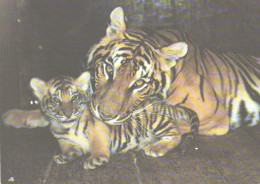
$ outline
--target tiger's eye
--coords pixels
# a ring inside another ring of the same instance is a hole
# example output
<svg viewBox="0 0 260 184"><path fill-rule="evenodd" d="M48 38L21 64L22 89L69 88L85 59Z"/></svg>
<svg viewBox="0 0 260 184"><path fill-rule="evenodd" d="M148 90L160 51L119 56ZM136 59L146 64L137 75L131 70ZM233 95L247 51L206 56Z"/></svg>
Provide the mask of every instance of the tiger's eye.
<svg viewBox="0 0 260 184"><path fill-rule="evenodd" d="M107 64L106 67L106 69L107 73L112 74L113 72L113 67L111 65Z"/></svg>
<svg viewBox="0 0 260 184"><path fill-rule="evenodd" d="M51 99L53 103L58 104L60 103L60 99L57 97L52 97L52 99Z"/></svg>
<svg viewBox="0 0 260 184"><path fill-rule="evenodd" d="M78 100L79 99L79 95L74 95L71 97L71 101L74 102Z"/></svg>
<svg viewBox="0 0 260 184"><path fill-rule="evenodd" d="M139 80L135 82L135 86L138 87L142 86L144 84L144 80Z"/></svg>

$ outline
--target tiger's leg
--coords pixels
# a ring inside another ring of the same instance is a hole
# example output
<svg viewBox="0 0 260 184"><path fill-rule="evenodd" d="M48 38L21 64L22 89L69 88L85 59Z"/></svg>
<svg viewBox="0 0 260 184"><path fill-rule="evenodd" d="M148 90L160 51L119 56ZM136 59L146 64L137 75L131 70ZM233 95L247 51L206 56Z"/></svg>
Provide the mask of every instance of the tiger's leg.
<svg viewBox="0 0 260 184"><path fill-rule="evenodd" d="M188 132L190 133L187 133L183 135L182 136L182 141L180 146L181 150L181 152L184 156L186 154L189 148L189 147L196 136L197 135L193 132Z"/></svg>
<svg viewBox="0 0 260 184"><path fill-rule="evenodd" d="M107 125L98 119L94 117L93 118L95 122L89 122L86 134L88 135L89 140L89 144L90 154L91 154L83 164L84 169L94 169L108 162L110 157L110 139L109 134L110 136L110 131Z"/></svg>
<svg viewBox="0 0 260 184"><path fill-rule="evenodd" d="M181 135L179 131L178 131L176 127L172 127L170 128L164 129L161 131L154 132L156 133L154 134L158 136L158 135L163 132L163 133L164 134L159 137L157 137L158 141L151 143L153 144L146 145L143 149L146 155L154 157L157 157L165 155L167 152L175 148L180 144L181 140ZM166 130L168 131L165 131Z"/></svg>
<svg viewBox="0 0 260 184"><path fill-rule="evenodd" d="M181 111L182 117L183 119L179 121L178 128L182 135L182 140L180 145L181 151L181 152L183 155L187 152L190 145L195 138L198 133L198 131L200 123L197 115L196 112L190 109L184 107L180 107L182 108L178 111ZM178 110L178 107L177 108Z"/></svg>
<svg viewBox="0 0 260 184"><path fill-rule="evenodd" d="M60 150L61 148L61 154L55 155L53 158L56 164L65 164L70 162L83 155L84 154L82 149L79 148L72 144L70 143L72 142L65 141L61 139L60 141L59 139Z"/></svg>
<svg viewBox="0 0 260 184"><path fill-rule="evenodd" d="M101 142L97 144L93 143L90 145L91 153L90 157L88 157L86 161L83 164L84 169L91 170L89 169L94 169L108 162L109 160L110 155L110 151L108 146L103 146L105 145Z"/></svg>
<svg viewBox="0 0 260 184"><path fill-rule="evenodd" d="M4 113L2 117L3 121L3 124L10 127L19 128L28 128L45 127L49 125L49 121L46 120L39 109L31 110L12 109Z"/></svg>
<svg viewBox="0 0 260 184"><path fill-rule="evenodd" d="M82 151L78 149L74 148L71 148L71 150L61 154L55 155L53 158L56 164L65 164L70 162L83 155Z"/></svg>

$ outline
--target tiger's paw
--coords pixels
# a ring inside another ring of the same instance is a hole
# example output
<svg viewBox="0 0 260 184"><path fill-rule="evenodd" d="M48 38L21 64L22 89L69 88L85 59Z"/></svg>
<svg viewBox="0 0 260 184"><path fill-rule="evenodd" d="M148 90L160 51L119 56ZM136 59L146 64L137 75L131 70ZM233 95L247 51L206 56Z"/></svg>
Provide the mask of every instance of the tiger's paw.
<svg viewBox="0 0 260 184"><path fill-rule="evenodd" d="M190 145L185 143L184 142L181 146L181 149L180 147L182 155L186 155L189 151L190 149Z"/></svg>
<svg viewBox="0 0 260 184"><path fill-rule="evenodd" d="M182 155L184 155L191 150L192 143L194 139L194 135L192 134L187 134L184 138L184 139L181 144L180 147Z"/></svg>
<svg viewBox="0 0 260 184"><path fill-rule="evenodd" d="M84 169L88 170L97 168L98 167L108 162L109 160L110 159L104 156L98 157L96 157L90 156L84 163L83 165Z"/></svg>
<svg viewBox="0 0 260 184"><path fill-rule="evenodd" d="M61 164L65 164L70 162L71 161L73 160L71 159L65 155L59 154L60 155L55 155L53 158L53 159L55 163L60 165Z"/></svg>
<svg viewBox="0 0 260 184"><path fill-rule="evenodd" d="M144 149L144 151L147 156L156 157L164 156L167 152L164 148L163 150L163 147L159 145L155 145L157 146L146 146Z"/></svg>

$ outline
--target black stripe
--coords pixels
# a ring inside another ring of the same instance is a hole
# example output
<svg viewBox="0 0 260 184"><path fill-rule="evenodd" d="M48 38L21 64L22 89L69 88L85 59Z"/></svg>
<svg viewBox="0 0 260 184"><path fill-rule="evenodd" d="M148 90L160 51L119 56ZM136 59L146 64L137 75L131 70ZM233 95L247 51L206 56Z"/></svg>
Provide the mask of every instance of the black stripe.
<svg viewBox="0 0 260 184"><path fill-rule="evenodd" d="M229 67L232 71L235 76L235 83L234 96L236 97L237 96L238 86L239 83L238 76L235 69L234 68L230 62L229 59L228 59L222 54L223 55L217 54L218 57L224 61L225 60L226 60L228 64L230 67Z"/></svg>
<svg viewBox="0 0 260 184"><path fill-rule="evenodd" d="M199 75L200 74L198 70L198 65L197 54L197 50L195 46L194 49L194 53L195 57L194 58L196 66L196 71ZM202 70L202 72L203 72L203 71Z"/></svg>
<svg viewBox="0 0 260 184"><path fill-rule="evenodd" d="M119 125L118 128L118 143L117 150L120 149L121 143L122 139L121 141L121 137L122 125Z"/></svg>
<svg viewBox="0 0 260 184"><path fill-rule="evenodd" d="M104 48L104 46L100 46L97 48L96 49L93 54L93 56L98 52L102 49ZM94 58L95 57L93 57L93 58Z"/></svg>
<svg viewBox="0 0 260 184"><path fill-rule="evenodd" d="M141 57L143 57L148 63L149 64L150 64L150 60L148 56L146 54L142 54Z"/></svg>
<svg viewBox="0 0 260 184"><path fill-rule="evenodd" d="M190 130L191 132L195 132L197 134L198 133L199 125L199 121L197 116L193 118L191 124Z"/></svg>
<svg viewBox="0 0 260 184"><path fill-rule="evenodd" d="M133 131L131 123L128 123L127 125L127 129L131 136L132 134L133 136Z"/></svg>
<svg viewBox="0 0 260 184"><path fill-rule="evenodd" d="M79 123L80 121L78 119L77 124L75 131L75 135L77 135L77 132L79 127Z"/></svg>
<svg viewBox="0 0 260 184"><path fill-rule="evenodd" d="M208 70L206 66L204 58L205 58L204 55L204 53L201 48L199 48L200 56L200 58L202 62L202 64L204 68L206 73L208 73Z"/></svg>
<svg viewBox="0 0 260 184"><path fill-rule="evenodd" d="M138 34L132 33L128 33L130 32L126 33L130 36L140 40L144 38L143 37L139 32ZM130 39L129 37L128 39L132 41L131 37Z"/></svg>
<svg viewBox="0 0 260 184"><path fill-rule="evenodd" d="M167 128L158 134L155 135L160 136L162 135L165 136L166 133L173 129L174 128L170 126L170 127ZM161 129L162 129L169 125L170 121L170 120L166 122L165 123L162 127Z"/></svg>
<svg viewBox="0 0 260 184"><path fill-rule="evenodd" d="M127 131L127 127L123 126L124 136L125 137L127 144L130 140L130 137Z"/></svg>
<svg viewBox="0 0 260 184"><path fill-rule="evenodd" d="M88 120L86 120L83 130L85 132L88 126Z"/></svg>
<svg viewBox="0 0 260 184"><path fill-rule="evenodd" d="M165 120L165 115L164 117L165 112L165 108L164 108L162 113L159 113L163 115L161 115L161 119L157 126L153 131L156 132L160 129L161 129L167 126L168 125L167 122L163 121Z"/></svg>
<svg viewBox="0 0 260 184"><path fill-rule="evenodd" d="M246 58L238 54L234 54L234 55L240 62L241 63L243 64L246 69L250 69L250 72L254 71L252 72L256 75L257 75L255 70L253 69L255 69L253 65L252 67L252 63Z"/></svg>
<svg viewBox="0 0 260 184"><path fill-rule="evenodd" d="M165 72L162 72L161 75L161 80L162 88L164 88L166 84L166 79Z"/></svg>
<svg viewBox="0 0 260 184"><path fill-rule="evenodd" d="M154 105L153 104L152 114L151 112L150 115L149 119L150 119L149 125L149 129L152 130L152 126L154 122L155 124L156 120L156 114L153 113L154 112L156 112L156 107L158 107Z"/></svg>
<svg viewBox="0 0 260 184"><path fill-rule="evenodd" d="M176 75L176 69L177 68L173 67L171 69L171 82L172 84L175 79Z"/></svg>
<svg viewBox="0 0 260 184"><path fill-rule="evenodd" d="M115 147L117 138L117 130L118 130L116 126L113 130L114 134L113 141L112 140L113 146L114 147Z"/></svg>
<svg viewBox="0 0 260 184"><path fill-rule="evenodd" d="M221 88L223 93L224 89L224 87L223 80L224 82L222 74L218 66L218 65L215 60L211 54L211 53L206 50L205 51L210 58L210 61L212 61L216 68L220 77L221 83Z"/></svg>
<svg viewBox="0 0 260 184"><path fill-rule="evenodd" d="M216 101L217 102L216 107L214 111L214 115L217 111L219 106L219 101L218 97L214 88L211 89L213 90Z"/></svg>
<svg viewBox="0 0 260 184"><path fill-rule="evenodd" d="M231 117L232 113L233 103L232 105L233 101L233 99L232 97L229 101L229 105L228 112L229 117Z"/></svg>
<svg viewBox="0 0 260 184"><path fill-rule="evenodd" d="M182 101L181 104L184 104L188 98L189 94L187 94Z"/></svg>
<svg viewBox="0 0 260 184"><path fill-rule="evenodd" d="M227 71L228 76L229 88L229 94L233 93L232 92L232 83L230 75L230 68L227 61L224 59L222 59L220 58L218 53L217 52L213 52L214 54L218 59L218 60L222 61L222 64L223 62L225 66L228 72Z"/></svg>
<svg viewBox="0 0 260 184"><path fill-rule="evenodd" d="M243 74L240 72L239 72L241 76L245 86L246 90L251 98L256 102L259 104L260 104L260 96L257 91L256 91L250 86L248 82L245 78Z"/></svg>
<svg viewBox="0 0 260 184"><path fill-rule="evenodd" d="M245 103L242 99L239 106L239 107L240 122L245 122L245 118L247 117L248 113L248 112L245 106ZM248 123L247 121L246 123Z"/></svg>
<svg viewBox="0 0 260 184"><path fill-rule="evenodd" d="M204 93L203 88L204 82L204 78L201 74L200 77L200 93L203 101L204 103Z"/></svg>
<svg viewBox="0 0 260 184"><path fill-rule="evenodd" d="M177 32L171 29L167 29L167 33L168 32L174 36L174 38L175 36L178 41L182 41L182 40L178 34L176 33Z"/></svg>
<svg viewBox="0 0 260 184"><path fill-rule="evenodd" d="M243 74L245 74L247 78L252 84L256 85L255 82L251 77L246 68L245 68L240 64L240 60L237 58L235 54L229 54L227 55L234 59L234 62L235 60L237 65L243 72Z"/></svg>
<svg viewBox="0 0 260 184"><path fill-rule="evenodd" d="M143 113L145 117L145 126L143 126L147 130L148 129L148 125L150 121L149 121L149 118L146 109L143 110ZM144 132L144 135L147 136L147 131ZM142 125L141 126L142 126Z"/></svg>
<svg viewBox="0 0 260 184"><path fill-rule="evenodd" d="M172 39L169 38L164 35L161 34L157 32L155 33L163 40L169 44L173 42Z"/></svg>
<svg viewBox="0 0 260 184"><path fill-rule="evenodd" d="M124 142L120 148L121 151L125 149L127 147L128 143L126 142Z"/></svg>

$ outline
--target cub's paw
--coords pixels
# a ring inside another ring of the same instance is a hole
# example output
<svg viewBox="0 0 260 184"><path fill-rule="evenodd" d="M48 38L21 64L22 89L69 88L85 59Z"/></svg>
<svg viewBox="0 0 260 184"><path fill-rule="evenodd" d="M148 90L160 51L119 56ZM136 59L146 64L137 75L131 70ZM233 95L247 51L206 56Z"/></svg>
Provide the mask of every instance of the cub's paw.
<svg viewBox="0 0 260 184"><path fill-rule="evenodd" d="M190 151L191 151L192 143L194 139L194 135L190 134L187 134L184 138L180 146L181 151L182 155L184 155Z"/></svg>
<svg viewBox="0 0 260 184"><path fill-rule="evenodd" d="M185 143L183 143L180 148L181 150L182 155L186 155L189 151L190 149L190 145Z"/></svg>
<svg viewBox="0 0 260 184"><path fill-rule="evenodd" d="M58 154L60 155L55 155L53 158L53 159L55 163L61 165L59 164L64 164L69 163L72 159L66 156L66 155Z"/></svg>
<svg viewBox="0 0 260 184"><path fill-rule="evenodd" d="M165 149L162 149L164 148L158 145L156 146L146 146L144 149L144 151L147 156L156 157L164 156L167 152Z"/></svg>
<svg viewBox="0 0 260 184"><path fill-rule="evenodd" d="M91 170L89 169L94 169L108 162L109 160L110 159L104 156L100 157L96 157L90 156L84 163L83 165L84 169Z"/></svg>

